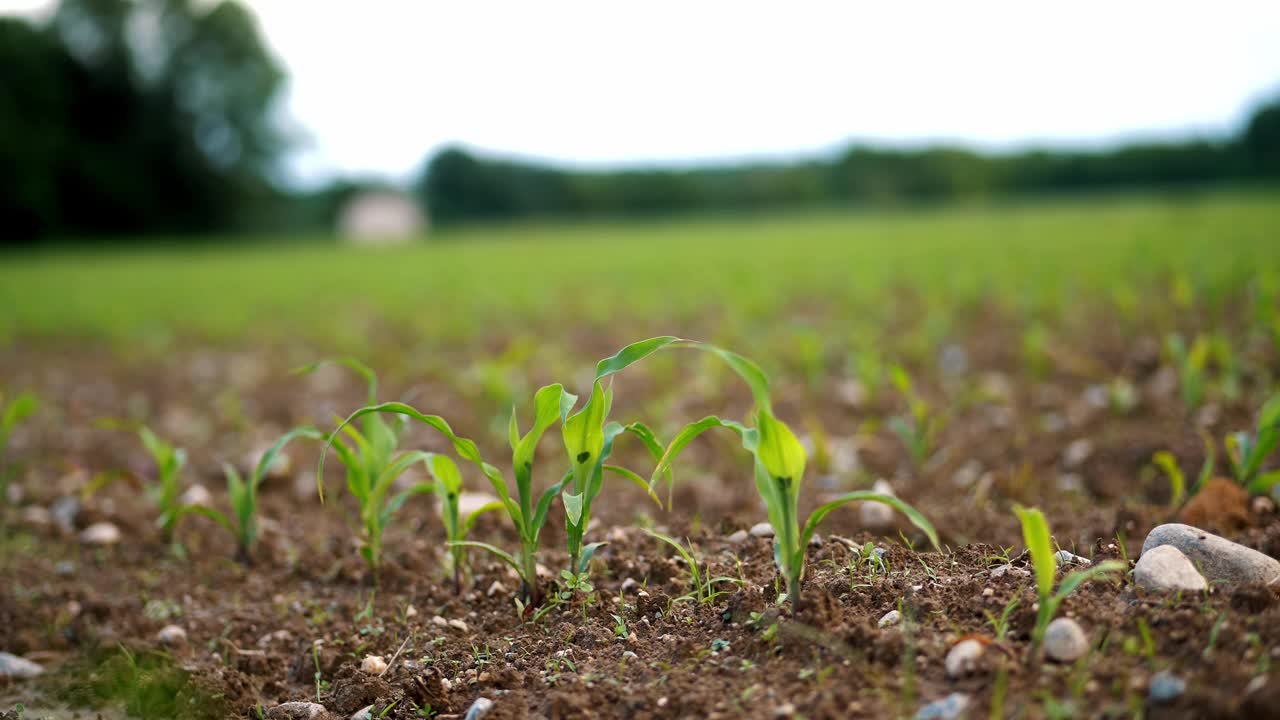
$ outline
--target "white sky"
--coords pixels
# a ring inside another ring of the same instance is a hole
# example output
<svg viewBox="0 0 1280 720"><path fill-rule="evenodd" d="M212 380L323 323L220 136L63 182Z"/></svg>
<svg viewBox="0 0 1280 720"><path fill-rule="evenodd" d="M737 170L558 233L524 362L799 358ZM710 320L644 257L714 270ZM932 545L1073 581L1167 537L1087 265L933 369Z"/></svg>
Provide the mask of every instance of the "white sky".
<svg viewBox="0 0 1280 720"><path fill-rule="evenodd" d="M804 154L828 150L851 138L911 143L942 139L998 149L1038 142L1093 144L1130 137L1220 133L1238 126L1250 104L1280 89L1280 1L1187 2L773 2L561 2L250 0L270 43L291 73L285 110L309 138L290 163L296 177L312 181L340 173L370 173L407 180L439 146L457 141L481 149L590 165L642 164ZM38 14L50 0L0 0L0 9Z"/></svg>

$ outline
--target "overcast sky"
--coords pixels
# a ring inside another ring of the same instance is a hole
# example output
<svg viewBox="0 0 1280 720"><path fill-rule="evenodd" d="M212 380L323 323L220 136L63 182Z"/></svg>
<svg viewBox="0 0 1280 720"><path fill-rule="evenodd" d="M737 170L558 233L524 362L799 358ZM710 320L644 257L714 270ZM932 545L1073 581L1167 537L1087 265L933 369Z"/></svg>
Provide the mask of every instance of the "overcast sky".
<svg viewBox="0 0 1280 720"><path fill-rule="evenodd" d="M292 75L285 110L309 138L290 163L294 175L311 181L341 173L373 173L404 180L437 148L453 141L492 151L591 165L682 163L734 158L812 154L854 139L915 143L942 139L998 149L1042 142L1092 145L1127 138L1223 133L1239 125L1249 104L1280 90L1280 1L1150 2L788 3L714 2L487 2L250 0L271 45ZM39 14L49 0L0 0L0 9Z"/></svg>

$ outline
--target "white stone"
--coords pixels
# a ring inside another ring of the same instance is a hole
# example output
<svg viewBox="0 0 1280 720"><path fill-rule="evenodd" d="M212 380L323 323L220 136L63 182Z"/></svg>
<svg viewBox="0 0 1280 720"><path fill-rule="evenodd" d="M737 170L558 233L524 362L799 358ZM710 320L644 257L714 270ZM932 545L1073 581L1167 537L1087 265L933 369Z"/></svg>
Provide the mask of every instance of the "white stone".
<svg viewBox="0 0 1280 720"><path fill-rule="evenodd" d="M437 615L432 617L431 622L438 627L444 628L448 627L448 621L441 616Z"/></svg>
<svg viewBox="0 0 1280 720"><path fill-rule="evenodd" d="M465 633L469 631L468 625L463 621L459 619L450 619L447 623L449 627Z"/></svg>
<svg viewBox="0 0 1280 720"><path fill-rule="evenodd" d="M486 596L491 597L497 594L506 592L506 587L499 581L495 580L486 591Z"/></svg>
<svg viewBox="0 0 1280 720"><path fill-rule="evenodd" d="M18 656L5 652L0 652L0 678L10 678L23 679L35 677L43 673L44 669L39 664Z"/></svg>
<svg viewBox="0 0 1280 720"><path fill-rule="evenodd" d="M764 538L772 538L775 534L774 528L767 522L762 522L753 525L749 532L752 536Z"/></svg>
<svg viewBox="0 0 1280 720"><path fill-rule="evenodd" d="M1185 524L1171 523L1154 528L1143 543L1142 555L1158 546L1169 545L1177 548L1200 570L1208 581L1216 585L1234 586L1247 585L1268 585L1280 579L1280 561L1262 553L1208 532Z"/></svg>
<svg viewBox="0 0 1280 720"><path fill-rule="evenodd" d="M486 505L499 500L497 497L491 494L478 492L461 492L458 498L458 509L460 518L465 518Z"/></svg>
<svg viewBox="0 0 1280 720"><path fill-rule="evenodd" d="M315 720L326 715L327 709L319 703L294 701L281 704L271 708L267 713L268 720Z"/></svg>
<svg viewBox="0 0 1280 720"><path fill-rule="evenodd" d="M80 541L85 544L96 545L111 545L121 542L122 534L120 530L115 524L108 522L98 522L85 529L80 535Z"/></svg>
<svg viewBox="0 0 1280 720"><path fill-rule="evenodd" d="M372 655L366 655L363 660L360 668L362 672L372 675L380 675L387 670L388 664L382 656Z"/></svg>
<svg viewBox="0 0 1280 720"><path fill-rule="evenodd" d="M484 697L478 697L472 704L465 715L464 720L480 720L487 715L493 709L494 701Z"/></svg>
<svg viewBox="0 0 1280 720"><path fill-rule="evenodd" d="M1086 462L1093 454L1093 444L1088 438L1081 438L1070 443L1064 451L1063 459L1063 463L1065 467L1072 469L1078 468Z"/></svg>
<svg viewBox="0 0 1280 720"><path fill-rule="evenodd" d="M878 502L861 502L858 506L859 521L862 527L873 529L886 527L893 524L895 520L894 510L889 506ZM875 481L871 492L885 495L896 496L892 486L882 478Z"/></svg>
<svg viewBox="0 0 1280 720"><path fill-rule="evenodd" d="M189 506L210 507L213 503L213 497L209 490L200 484L195 484L188 488L182 495L179 500L180 504Z"/></svg>
<svg viewBox="0 0 1280 720"><path fill-rule="evenodd" d="M740 544L746 541L750 536L748 531L739 529L725 538L729 543L736 544Z"/></svg>
<svg viewBox="0 0 1280 720"><path fill-rule="evenodd" d="M1089 559L1072 553L1065 550L1059 550L1055 552L1055 559L1058 566L1073 565L1087 566L1092 564Z"/></svg>
<svg viewBox="0 0 1280 720"><path fill-rule="evenodd" d="M1066 663L1073 662L1087 654L1089 647L1089 641L1083 630L1077 622L1069 618L1058 618L1051 622L1046 629L1043 640L1044 651L1049 658L1059 662Z"/></svg>
<svg viewBox="0 0 1280 720"><path fill-rule="evenodd" d="M946 675L953 679L963 677L977 670L978 661L985 654L985 647L979 640L969 639L958 643L951 648L944 661Z"/></svg>
<svg viewBox="0 0 1280 720"><path fill-rule="evenodd" d="M372 715L373 705L369 705L359 710L350 716L350 720L372 720Z"/></svg>
<svg viewBox="0 0 1280 720"><path fill-rule="evenodd" d="M1161 592L1200 592L1206 590L1208 586L1204 577L1198 572L1193 564L1182 552L1172 545L1159 545L1145 552L1139 558L1134 569L1134 578L1136 586L1150 591Z"/></svg>
<svg viewBox="0 0 1280 720"><path fill-rule="evenodd" d="M173 647L185 644L187 640L187 633L182 627L175 625L168 625L161 629L156 635L157 641L164 645Z"/></svg>
<svg viewBox="0 0 1280 720"><path fill-rule="evenodd" d="M878 627L884 628L896 625L901 621L901 612L895 609L884 614L878 621Z"/></svg>

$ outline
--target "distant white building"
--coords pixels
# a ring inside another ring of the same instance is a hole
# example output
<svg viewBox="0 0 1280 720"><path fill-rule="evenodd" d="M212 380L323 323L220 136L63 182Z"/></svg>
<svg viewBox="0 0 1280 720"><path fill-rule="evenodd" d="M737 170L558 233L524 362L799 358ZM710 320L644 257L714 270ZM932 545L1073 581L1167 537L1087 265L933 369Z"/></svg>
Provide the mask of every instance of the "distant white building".
<svg viewBox="0 0 1280 720"><path fill-rule="evenodd" d="M390 190L372 190L355 194L341 210L338 222L338 230L343 239L353 244L372 246L399 245L406 244L425 232L427 226L426 219L415 201L407 194Z"/></svg>

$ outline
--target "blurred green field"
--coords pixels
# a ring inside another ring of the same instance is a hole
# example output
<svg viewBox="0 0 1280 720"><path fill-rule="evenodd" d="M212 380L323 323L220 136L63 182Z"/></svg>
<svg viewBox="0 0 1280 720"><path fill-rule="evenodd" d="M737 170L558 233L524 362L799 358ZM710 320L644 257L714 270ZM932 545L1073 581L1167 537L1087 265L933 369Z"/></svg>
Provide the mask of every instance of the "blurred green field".
<svg viewBox="0 0 1280 720"><path fill-rule="evenodd" d="M409 248L373 249L336 246L331 239L146 247L120 251L75 250L0 257L0 333L9 338L79 338L148 343L183 338L238 342L296 338L355 348L386 331L443 341L514 332L538 332L561 336L624 323L638 331L695 326L730 335L785 317L809 323L819 331L883 325L882 300L890 287L915 291L941 316L983 298L997 301L1017 313L1046 313L1102 300L1124 310L1148 293L1174 290L1211 299L1248 281L1274 291L1280 272L1280 191L1244 193L1114 197L1020 204L881 212L625 223L495 227L440 232Z"/></svg>

